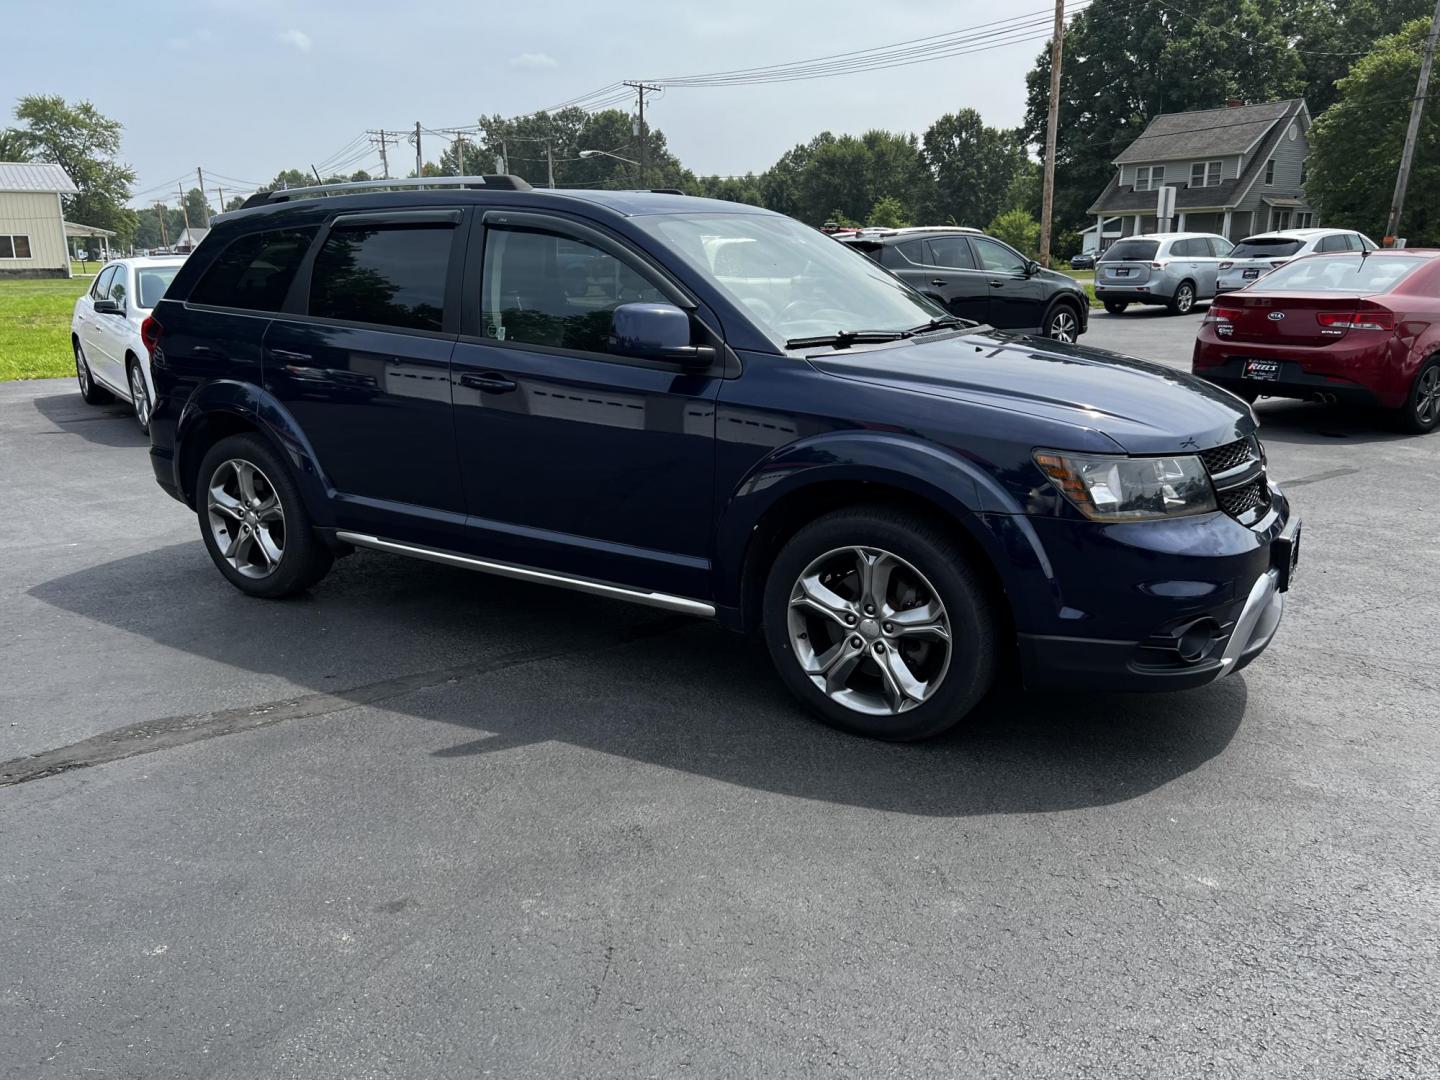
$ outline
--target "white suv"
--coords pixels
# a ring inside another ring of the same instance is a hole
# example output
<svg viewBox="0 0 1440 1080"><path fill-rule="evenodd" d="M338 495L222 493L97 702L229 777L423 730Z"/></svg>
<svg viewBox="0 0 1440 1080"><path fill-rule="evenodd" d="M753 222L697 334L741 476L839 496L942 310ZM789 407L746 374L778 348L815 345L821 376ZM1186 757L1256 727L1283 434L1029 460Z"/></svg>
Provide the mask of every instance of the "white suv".
<svg viewBox="0 0 1440 1080"><path fill-rule="evenodd" d="M1352 230L1313 228L1288 230L1258 234L1240 241L1221 264L1216 291L1222 293L1241 289L1292 259L1311 254L1353 251L1374 251L1378 246L1365 235Z"/></svg>
<svg viewBox="0 0 1440 1080"><path fill-rule="evenodd" d="M154 399L149 353L141 337L142 324L185 261L183 256L121 259L107 264L97 275L90 290L77 299L72 317L72 343L80 392L87 404L104 404L116 396L131 403L142 431L148 432L151 404Z"/></svg>

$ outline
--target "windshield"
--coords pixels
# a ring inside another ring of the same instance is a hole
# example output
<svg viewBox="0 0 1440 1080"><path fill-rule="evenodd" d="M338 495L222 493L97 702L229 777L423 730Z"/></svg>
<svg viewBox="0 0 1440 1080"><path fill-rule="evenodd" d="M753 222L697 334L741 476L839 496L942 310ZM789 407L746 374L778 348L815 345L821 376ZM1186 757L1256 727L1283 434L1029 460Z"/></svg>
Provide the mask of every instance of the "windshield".
<svg viewBox="0 0 1440 1080"><path fill-rule="evenodd" d="M1258 286L1263 292L1372 294L1391 290L1404 278L1424 264L1426 260L1409 256L1367 254L1357 255L1339 255L1305 258L1288 263L1268 274Z"/></svg>
<svg viewBox="0 0 1440 1080"><path fill-rule="evenodd" d="M1106 262L1128 260L1148 261L1153 259L1159 250L1159 241L1149 240L1132 240L1119 240L1105 252L1100 261Z"/></svg>
<svg viewBox="0 0 1440 1080"><path fill-rule="evenodd" d="M861 254L801 223L783 216L721 213L704 215L660 215L635 219L634 223L666 244L689 265L717 285L780 342L859 331L902 333L948 314Z"/></svg>
<svg viewBox="0 0 1440 1080"><path fill-rule="evenodd" d="M159 266L141 267L136 270L139 298L138 306L145 309L153 309L161 298L181 267L176 266Z"/></svg>
<svg viewBox="0 0 1440 1080"><path fill-rule="evenodd" d="M1295 254L1303 247L1303 241L1297 239L1277 238L1256 238L1243 240L1233 248L1229 255L1231 259L1286 257Z"/></svg>

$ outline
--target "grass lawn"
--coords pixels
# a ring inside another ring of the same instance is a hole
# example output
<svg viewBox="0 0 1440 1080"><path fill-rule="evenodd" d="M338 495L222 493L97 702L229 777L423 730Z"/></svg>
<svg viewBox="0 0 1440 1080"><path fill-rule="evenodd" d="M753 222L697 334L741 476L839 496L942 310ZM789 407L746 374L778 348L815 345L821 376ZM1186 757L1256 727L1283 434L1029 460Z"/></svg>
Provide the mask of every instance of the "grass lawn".
<svg viewBox="0 0 1440 1080"><path fill-rule="evenodd" d="M73 353L70 344L70 324L75 299L91 284L91 276L68 279L0 279L0 381L73 375L74 369Z"/></svg>

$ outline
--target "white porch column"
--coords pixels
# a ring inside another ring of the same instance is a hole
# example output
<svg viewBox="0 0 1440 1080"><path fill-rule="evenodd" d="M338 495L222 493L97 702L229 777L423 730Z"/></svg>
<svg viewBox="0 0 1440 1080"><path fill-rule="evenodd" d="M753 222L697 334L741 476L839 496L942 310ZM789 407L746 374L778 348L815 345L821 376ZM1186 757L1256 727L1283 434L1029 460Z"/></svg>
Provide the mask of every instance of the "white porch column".
<svg viewBox="0 0 1440 1080"><path fill-rule="evenodd" d="M1180 232L1184 232L1186 227L1186 214L1183 212L1177 212L1177 218L1176 231Z"/></svg>
<svg viewBox="0 0 1440 1080"><path fill-rule="evenodd" d="M1137 235L1141 234L1142 228L1142 215L1136 214L1134 216L1133 235Z"/></svg>
<svg viewBox="0 0 1440 1080"><path fill-rule="evenodd" d="M1230 235L1232 223L1232 209L1226 209L1223 215L1222 234L1227 240L1231 239Z"/></svg>

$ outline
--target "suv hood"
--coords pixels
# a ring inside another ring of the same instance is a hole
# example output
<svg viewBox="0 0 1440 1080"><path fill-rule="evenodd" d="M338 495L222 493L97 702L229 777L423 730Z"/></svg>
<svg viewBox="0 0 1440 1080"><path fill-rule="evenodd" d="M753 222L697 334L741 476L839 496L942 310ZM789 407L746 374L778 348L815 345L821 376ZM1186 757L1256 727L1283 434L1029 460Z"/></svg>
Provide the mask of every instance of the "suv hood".
<svg viewBox="0 0 1440 1080"><path fill-rule="evenodd" d="M1126 452L1138 454L1193 452L1228 443L1252 433L1257 427L1248 406L1235 395L1185 373L1151 362L1095 348L1005 332L987 331L862 350L831 352L808 357L809 363L826 374L1035 416L1100 433ZM1078 443L1061 449L1085 449Z"/></svg>

